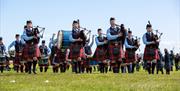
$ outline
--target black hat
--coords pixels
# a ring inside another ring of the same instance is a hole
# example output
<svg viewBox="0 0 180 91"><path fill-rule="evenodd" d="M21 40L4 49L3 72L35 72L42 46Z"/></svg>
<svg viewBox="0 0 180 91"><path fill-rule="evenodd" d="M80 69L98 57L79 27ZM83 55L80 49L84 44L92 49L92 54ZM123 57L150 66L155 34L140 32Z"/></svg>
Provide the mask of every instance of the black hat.
<svg viewBox="0 0 180 91"><path fill-rule="evenodd" d="M15 37L19 37L21 35L17 34L16 33Z"/></svg>
<svg viewBox="0 0 180 91"><path fill-rule="evenodd" d="M111 16L110 21L115 20L115 19L116 18L112 17Z"/></svg>
<svg viewBox="0 0 180 91"><path fill-rule="evenodd" d="M132 33L133 32L129 30L128 33Z"/></svg>
<svg viewBox="0 0 180 91"><path fill-rule="evenodd" d="M147 24L146 27L147 28L151 28L153 26L151 24Z"/></svg>
<svg viewBox="0 0 180 91"><path fill-rule="evenodd" d="M0 37L0 41L4 38Z"/></svg>
<svg viewBox="0 0 180 91"><path fill-rule="evenodd" d="M32 23L32 22L33 21L29 20L25 23L27 24Z"/></svg>
<svg viewBox="0 0 180 91"><path fill-rule="evenodd" d="M98 32L102 30L101 28L98 28L97 32L98 30Z"/></svg>
<svg viewBox="0 0 180 91"><path fill-rule="evenodd" d="M45 43L45 40L42 40L42 43Z"/></svg>
<svg viewBox="0 0 180 91"><path fill-rule="evenodd" d="M74 19L73 24L77 23L79 22L75 20Z"/></svg>
<svg viewBox="0 0 180 91"><path fill-rule="evenodd" d="M173 50L169 51L172 53L173 53Z"/></svg>

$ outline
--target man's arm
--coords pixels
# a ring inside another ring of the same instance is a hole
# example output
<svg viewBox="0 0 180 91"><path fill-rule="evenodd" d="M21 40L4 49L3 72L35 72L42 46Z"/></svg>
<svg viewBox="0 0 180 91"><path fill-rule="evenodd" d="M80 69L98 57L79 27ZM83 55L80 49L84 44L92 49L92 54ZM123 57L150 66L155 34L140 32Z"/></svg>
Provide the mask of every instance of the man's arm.
<svg viewBox="0 0 180 91"><path fill-rule="evenodd" d="M29 37L27 35L25 30L21 36L23 39L27 41L33 39L33 36Z"/></svg>
<svg viewBox="0 0 180 91"><path fill-rule="evenodd" d="M8 47L8 51L9 51L11 47L15 46L15 41L13 41Z"/></svg>
<svg viewBox="0 0 180 91"><path fill-rule="evenodd" d="M125 42L125 47L128 48L135 48L135 46L132 46L128 44L127 39L126 37Z"/></svg>
<svg viewBox="0 0 180 91"><path fill-rule="evenodd" d="M118 38L120 36L118 35L111 35L110 33L110 29L108 29L107 32L107 39L109 40L113 40Z"/></svg>
<svg viewBox="0 0 180 91"><path fill-rule="evenodd" d="M149 45L154 43L152 42L148 42L146 36L146 34L144 34L142 40L143 38L143 42L145 45Z"/></svg>

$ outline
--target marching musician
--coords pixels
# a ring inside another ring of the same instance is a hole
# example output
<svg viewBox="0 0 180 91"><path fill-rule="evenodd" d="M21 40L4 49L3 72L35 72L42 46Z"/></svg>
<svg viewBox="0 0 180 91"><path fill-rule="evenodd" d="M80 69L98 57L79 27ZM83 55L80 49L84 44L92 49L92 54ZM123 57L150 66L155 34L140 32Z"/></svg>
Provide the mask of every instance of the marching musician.
<svg viewBox="0 0 180 91"><path fill-rule="evenodd" d="M81 73L82 71L81 67L82 69L82 63L81 58L82 58L84 53L83 50L83 42L82 44L83 39L80 38L81 34L80 32L83 30L80 30L79 24L78 21L73 21L72 28L72 34L70 35L69 40L71 41L69 57L72 61L74 65L74 69L75 73Z"/></svg>
<svg viewBox="0 0 180 91"><path fill-rule="evenodd" d="M120 65L121 64L124 53L123 52L123 47L122 49L124 42L123 44L124 40L124 36L127 34L123 31L125 31L124 26L125 25L121 25L121 29L118 25L117 27L115 23L115 18L111 17L110 20L110 25L111 25L109 29L107 31L107 38L109 42L109 46L108 50L109 52L108 56L109 54L109 58L111 61L111 65L114 73L119 73Z"/></svg>
<svg viewBox="0 0 180 91"><path fill-rule="evenodd" d="M170 55L167 49L165 47L164 52L164 59L165 65L164 66L166 67L164 67L166 71L166 74L169 75L170 75L171 68L171 64Z"/></svg>
<svg viewBox="0 0 180 91"><path fill-rule="evenodd" d="M163 69L163 56L159 48L158 51L159 59L157 60L156 69L156 74L160 73L159 72L160 70L162 74L164 74Z"/></svg>
<svg viewBox="0 0 180 91"><path fill-rule="evenodd" d="M51 53L50 58L51 64L53 67L53 71L54 73L58 73L60 68L60 72L63 73L66 71L67 62L66 61L66 55L67 49L64 49L57 46L59 46L58 43L58 38L54 39L55 35L54 33L52 37L50 40L49 46L51 49ZM57 36L59 36L60 32L59 31Z"/></svg>
<svg viewBox="0 0 180 91"><path fill-rule="evenodd" d="M175 59L175 66L177 72L180 68L179 64L180 60L180 56L179 53L176 53L175 57L174 61Z"/></svg>
<svg viewBox="0 0 180 91"><path fill-rule="evenodd" d="M108 42L106 37L104 35L103 37L102 29L99 28L97 31L98 33L98 35L95 39L97 47L94 55L95 60L98 62L100 73L107 73L108 69L108 64L106 60L107 58L107 44Z"/></svg>
<svg viewBox="0 0 180 91"><path fill-rule="evenodd" d="M16 68L17 74L19 72L19 68L21 72L23 72L24 66L24 61L22 59L22 53L25 43L25 42L20 39L20 35L18 34L15 35L16 40L11 43L8 48L8 51L10 51L10 48L14 46L15 48L15 59L13 63L15 68Z"/></svg>
<svg viewBox="0 0 180 91"><path fill-rule="evenodd" d="M147 32L143 35L143 43L145 44L144 57L143 56L144 59L143 60L147 62L147 69L149 74L154 74L154 70L156 65L156 62L159 57L158 52L158 50L156 46L158 46L155 44L159 43L159 40L154 40L154 33L152 31L152 25L151 24L147 24L146 27Z"/></svg>
<svg viewBox="0 0 180 91"><path fill-rule="evenodd" d="M33 27L32 24L32 20L31 22L30 20L26 22L26 27L24 31L23 32L22 36L21 36L23 40L27 43L25 43L25 47L23 49L23 59L27 61L28 69L28 73L31 74L31 67L33 64L33 73L36 74L36 66L38 58L39 56L40 58L40 51L38 46L39 40L39 39L43 37L42 36L39 32L35 32Z"/></svg>
<svg viewBox="0 0 180 91"><path fill-rule="evenodd" d="M137 46L133 45L135 44L135 40L132 35L132 31L128 31L128 35L125 40L125 46L126 50L125 55L125 61L126 59L125 63L127 64L128 73L133 73L134 72L134 68L136 64L135 65L136 57L135 52L137 48L138 50Z"/></svg>
<svg viewBox="0 0 180 91"><path fill-rule="evenodd" d="M4 67L6 63L6 48L3 42L3 38L1 36L0 38L0 69L1 73L3 73Z"/></svg>
<svg viewBox="0 0 180 91"><path fill-rule="evenodd" d="M40 59L38 63L39 64L40 72L43 72L43 68L45 73L46 71L47 73L47 71L49 64L48 60L50 52L50 50L45 44L45 40L42 40L42 45L39 46L39 49L41 53L41 55Z"/></svg>
<svg viewBox="0 0 180 91"><path fill-rule="evenodd" d="M59 72L60 64L63 59L66 59L64 58L66 57L62 58L62 55L63 57L61 49L57 47L57 42L56 42L55 46L56 45L55 47L54 45L54 55L52 60L53 70L54 73L58 73ZM61 70L61 72L62 72L62 71Z"/></svg>
<svg viewBox="0 0 180 91"><path fill-rule="evenodd" d="M171 71L173 71L174 59L174 54L173 50L170 51L170 55L171 67Z"/></svg>
<svg viewBox="0 0 180 91"><path fill-rule="evenodd" d="M92 60L92 55L91 57L92 53L92 47L94 43L94 37L95 37L93 34L91 43L88 42L90 41L86 42L86 43L84 47L84 53L85 57L84 59L85 61L83 63L84 67L84 71L85 69L87 73L92 73L92 64L91 66Z"/></svg>

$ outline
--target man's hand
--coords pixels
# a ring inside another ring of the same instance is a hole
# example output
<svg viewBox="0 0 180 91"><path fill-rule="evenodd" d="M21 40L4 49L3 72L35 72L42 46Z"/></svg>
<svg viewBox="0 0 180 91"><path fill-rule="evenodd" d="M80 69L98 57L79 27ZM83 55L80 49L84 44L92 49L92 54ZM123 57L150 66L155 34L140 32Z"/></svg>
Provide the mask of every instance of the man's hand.
<svg viewBox="0 0 180 91"><path fill-rule="evenodd" d="M120 37L123 35L121 31L118 35Z"/></svg>
<svg viewBox="0 0 180 91"><path fill-rule="evenodd" d="M78 38L77 41L84 41L80 38Z"/></svg>
<svg viewBox="0 0 180 91"><path fill-rule="evenodd" d="M159 43L161 41L159 39L155 41Z"/></svg>
<svg viewBox="0 0 180 91"><path fill-rule="evenodd" d="M156 42L154 41L152 41L152 44L156 44Z"/></svg>

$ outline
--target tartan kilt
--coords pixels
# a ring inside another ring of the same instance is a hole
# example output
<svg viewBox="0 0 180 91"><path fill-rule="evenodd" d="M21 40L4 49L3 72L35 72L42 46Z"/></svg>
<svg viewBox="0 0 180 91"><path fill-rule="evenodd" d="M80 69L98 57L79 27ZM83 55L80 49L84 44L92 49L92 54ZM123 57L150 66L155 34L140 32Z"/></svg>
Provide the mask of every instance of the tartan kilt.
<svg viewBox="0 0 180 91"><path fill-rule="evenodd" d="M159 59L158 50L159 49L155 48L145 47L143 58L143 60L150 61L154 60L155 58L156 60Z"/></svg>
<svg viewBox="0 0 180 91"><path fill-rule="evenodd" d="M103 49L105 48L97 47L95 51L93 59L99 62L103 61L107 59L107 50Z"/></svg>
<svg viewBox="0 0 180 91"><path fill-rule="evenodd" d="M72 59L78 59L80 56L81 58L84 57L84 53L83 46L81 45L75 44L71 44L70 49L69 58Z"/></svg>
<svg viewBox="0 0 180 91"><path fill-rule="evenodd" d="M23 58L24 60L33 59L33 57L38 57L36 58L40 57L41 54L39 49L38 44L26 44L24 48L23 49L23 54L22 52Z"/></svg>
<svg viewBox="0 0 180 91"><path fill-rule="evenodd" d="M22 53L15 53L15 58L13 64L16 65L21 65L23 61L22 58Z"/></svg>
<svg viewBox="0 0 180 91"><path fill-rule="evenodd" d="M39 66L49 66L48 59L40 59L38 62Z"/></svg>
<svg viewBox="0 0 180 91"><path fill-rule="evenodd" d="M52 65L58 65L64 63L66 62L64 61L66 61L64 56L57 54L59 55L54 56L53 60L52 61ZM62 59L62 57L63 57L63 58Z"/></svg>
<svg viewBox="0 0 180 91"><path fill-rule="evenodd" d="M55 55L52 61L52 65L59 65L60 63L60 59L56 56Z"/></svg>
<svg viewBox="0 0 180 91"><path fill-rule="evenodd" d="M124 53L122 47L122 45L121 44L115 45L112 43L110 43L109 46L109 52L108 56L109 54L109 59L112 61L117 61L122 58L124 57ZM116 53L115 51L116 49Z"/></svg>
<svg viewBox="0 0 180 91"><path fill-rule="evenodd" d="M89 67L90 65L90 61L91 63L92 58L86 58L83 60L83 64L85 67Z"/></svg>
<svg viewBox="0 0 180 91"><path fill-rule="evenodd" d="M125 63L127 63L134 62L136 59L135 51L130 50L126 50L125 55L125 60L126 58Z"/></svg>
<svg viewBox="0 0 180 91"><path fill-rule="evenodd" d="M57 56L58 56L60 63L60 64L65 63L66 59L66 54L64 52L60 52Z"/></svg>

